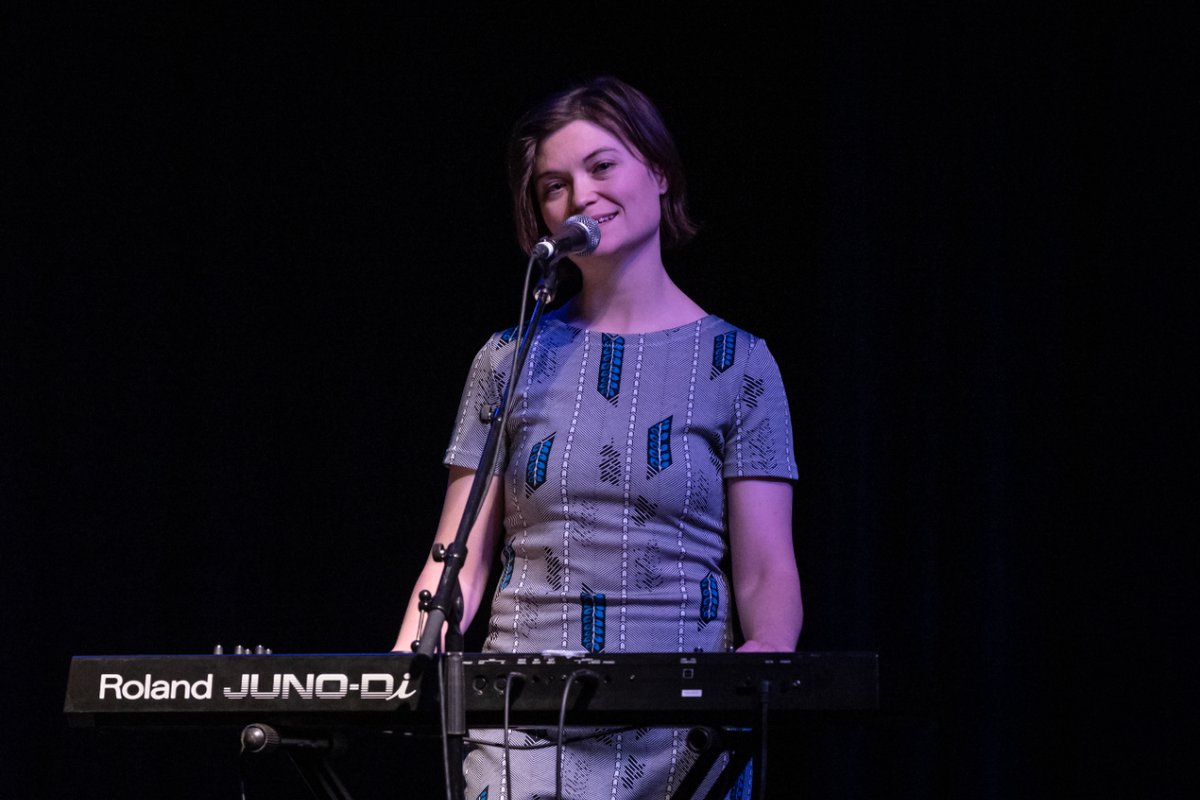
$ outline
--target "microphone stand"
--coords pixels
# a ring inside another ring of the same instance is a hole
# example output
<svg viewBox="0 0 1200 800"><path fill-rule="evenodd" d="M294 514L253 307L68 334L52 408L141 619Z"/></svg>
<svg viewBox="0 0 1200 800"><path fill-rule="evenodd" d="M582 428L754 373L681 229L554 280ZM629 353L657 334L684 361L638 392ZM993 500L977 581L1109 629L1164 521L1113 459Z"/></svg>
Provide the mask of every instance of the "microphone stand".
<svg viewBox="0 0 1200 800"><path fill-rule="evenodd" d="M497 463L500 439L503 435L512 383L522 372L529 348L545 308L553 300L559 280L554 260L542 261L544 278L533 294L536 301L524 334L519 340L513 367L498 406L492 409L488 432L454 541L448 546L435 545L433 558L444 566L435 594L424 590L419 596L419 608L428 614L418 642L413 642L417 668L432 659L445 629L440 681L444 739L445 777L448 800L463 800L465 781L462 768L463 744L466 734L464 678L463 666L462 595L458 576L466 559L468 535L477 518Z"/></svg>

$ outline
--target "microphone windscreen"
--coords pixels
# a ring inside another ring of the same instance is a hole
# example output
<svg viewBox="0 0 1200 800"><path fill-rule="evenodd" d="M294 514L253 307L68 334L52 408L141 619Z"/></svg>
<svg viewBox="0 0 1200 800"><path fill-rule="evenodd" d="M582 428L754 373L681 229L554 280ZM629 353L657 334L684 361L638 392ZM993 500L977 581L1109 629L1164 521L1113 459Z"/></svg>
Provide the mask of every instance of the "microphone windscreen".
<svg viewBox="0 0 1200 800"><path fill-rule="evenodd" d="M600 232L599 223L593 218L583 215L576 215L568 218L567 223L581 226L586 233L586 240L580 248L572 251L572 255L587 255L593 252L598 246L600 242Z"/></svg>

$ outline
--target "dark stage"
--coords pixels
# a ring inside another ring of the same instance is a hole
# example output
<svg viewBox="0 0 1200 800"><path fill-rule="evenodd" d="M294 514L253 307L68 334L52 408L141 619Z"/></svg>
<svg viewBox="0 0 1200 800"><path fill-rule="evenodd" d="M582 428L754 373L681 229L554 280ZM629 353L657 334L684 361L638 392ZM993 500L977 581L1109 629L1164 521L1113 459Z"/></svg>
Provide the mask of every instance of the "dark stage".
<svg viewBox="0 0 1200 800"><path fill-rule="evenodd" d="M1174 150L1192 147L1177 116L1195 100L1156 77L1191 59L1173 44L1175 24L1105 10L989 3L819 3L781 12L674 4L530 11L499 5L133 3L70 8L26 3L4 13L4 289L3 570L6 653L1 796L14 798L239 797L237 731L101 732L69 728L61 710L71 655L201 653L262 644L278 653L362 653L389 650L437 520L445 478L440 462L471 358L490 332L516 324L525 260L512 235L503 160L509 126L532 101L581 77L610 72L644 89L661 107L681 146L701 235L667 262L673 276L703 307L765 338L780 363L790 399L800 471L794 522L806 613L800 650L878 652L881 699L877 713L817 718L771 740L771 796L841 798L1181 797L1197 782L1178 757L1196 693L1183 673L1196 565L1176 524L1176 485L1195 475L1195 448L1185 444L1188 469L1167 473L1168 450L1196 439L1178 382L1194 370L1195 332L1175 326L1185 257L1162 242L1177 230L1149 209L1186 180ZM356 800L437 796L440 751L433 740L399 735L355 743L338 768ZM248 799L306 796L293 771L280 761L250 764Z"/></svg>

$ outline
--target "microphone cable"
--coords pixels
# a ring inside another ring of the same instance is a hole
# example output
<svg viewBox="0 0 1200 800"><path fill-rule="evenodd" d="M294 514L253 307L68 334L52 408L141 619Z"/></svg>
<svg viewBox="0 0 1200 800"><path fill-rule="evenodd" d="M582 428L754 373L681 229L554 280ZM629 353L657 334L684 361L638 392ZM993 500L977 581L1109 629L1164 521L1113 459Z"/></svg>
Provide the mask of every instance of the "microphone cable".
<svg viewBox="0 0 1200 800"><path fill-rule="evenodd" d="M444 786L447 800L454 800L453 783L450 770L449 738L445 684L445 659L441 657L438 661L438 674L439 706L441 725L441 738Z"/></svg>

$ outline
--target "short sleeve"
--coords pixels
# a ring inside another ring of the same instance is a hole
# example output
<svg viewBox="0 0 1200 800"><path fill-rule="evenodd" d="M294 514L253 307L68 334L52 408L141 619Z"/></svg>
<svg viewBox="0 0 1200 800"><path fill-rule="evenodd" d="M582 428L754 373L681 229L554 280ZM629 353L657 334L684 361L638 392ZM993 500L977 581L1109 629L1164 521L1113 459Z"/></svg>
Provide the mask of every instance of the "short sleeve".
<svg viewBox="0 0 1200 800"><path fill-rule="evenodd" d="M739 388L734 399L732 426L725 442L723 478L750 477L797 479L797 469L793 447L793 435L787 396L779 368L764 340L746 336L749 341Z"/></svg>
<svg viewBox="0 0 1200 800"><path fill-rule="evenodd" d="M487 440L492 412L501 402L504 387L511 368L514 349L514 330L510 329L492 335L474 358L463 390L455 423L443 460L444 465L477 469ZM503 436L498 446L499 452L495 473L502 473L506 459L506 440Z"/></svg>

